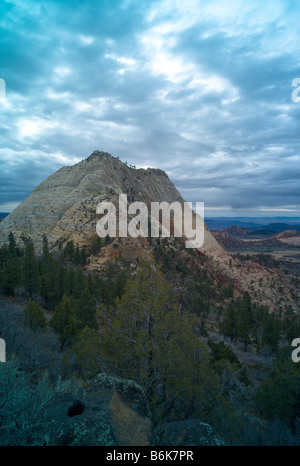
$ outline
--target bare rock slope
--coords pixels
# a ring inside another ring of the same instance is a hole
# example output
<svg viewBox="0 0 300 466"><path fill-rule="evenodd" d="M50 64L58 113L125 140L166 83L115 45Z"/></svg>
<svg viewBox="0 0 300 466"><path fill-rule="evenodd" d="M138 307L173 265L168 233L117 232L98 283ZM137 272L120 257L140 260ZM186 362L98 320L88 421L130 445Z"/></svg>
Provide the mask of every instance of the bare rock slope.
<svg viewBox="0 0 300 466"><path fill-rule="evenodd" d="M79 246L90 246L96 238L96 224L100 217L96 212L97 205L104 200L118 205L119 194L127 194L128 203L142 200L149 208L151 202L179 202L183 204L184 200L165 172L154 168L138 169L128 166L108 153L95 151L86 159L72 166L63 167L36 187L28 197L8 216L0 224L0 244L7 242L9 231L13 232L18 243L22 244L22 234L33 240L37 253L41 252L43 234L47 236L50 248L54 251L71 240ZM203 245L194 253L205 257L206 266L218 280L233 286L240 295L245 290L249 291L254 300L262 304L268 304L273 310L282 305L291 305L294 309L299 310L297 302L292 296L299 293L287 280L282 272L277 270L269 270L256 264L241 264L236 262L214 236L205 225ZM129 238L117 240L101 249L101 254L90 255L88 269L92 271L99 270L107 260L117 257L121 257L130 262L152 251L146 238Z"/></svg>
<svg viewBox="0 0 300 466"><path fill-rule="evenodd" d="M63 167L36 187L28 197L7 217L0 223L0 243L5 242L10 231L14 232L18 243L23 235L32 239L38 252L41 250L43 233L47 235L50 246L54 248L64 239L71 240L81 246L89 243L96 234L96 223L100 216L96 214L96 208L99 202L108 201L118 204L119 194L125 193L128 197L128 202L143 201L149 206L149 202L172 202L177 201L184 203L183 199L165 172L158 169L136 169L128 166L116 158L107 153L95 151L85 160L72 166ZM218 243L209 230L205 226L204 244L201 249L204 254L222 258L227 256L225 249Z"/></svg>

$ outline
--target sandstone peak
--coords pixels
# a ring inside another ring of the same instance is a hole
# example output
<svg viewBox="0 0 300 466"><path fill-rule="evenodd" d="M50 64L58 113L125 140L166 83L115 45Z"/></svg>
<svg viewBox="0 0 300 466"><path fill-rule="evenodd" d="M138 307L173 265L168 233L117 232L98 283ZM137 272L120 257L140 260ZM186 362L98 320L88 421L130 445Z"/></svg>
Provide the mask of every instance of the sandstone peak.
<svg viewBox="0 0 300 466"><path fill-rule="evenodd" d="M94 158L100 158L100 159L104 157L112 157L112 155L106 152L101 151L97 150L94 150L91 155L85 159L88 161L93 159Z"/></svg>
<svg viewBox="0 0 300 466"><path fill-rule="evenodd" d="M144 169L138 169L125 163L105 152L96 150L89 157L74 165L63 167L36 187L28 197L7 217L0 223L0 243L6 242L10 230L15 234L17 242L21 242L22 234L32 239L38 252L41 250L43 234L47 235L50 247L55 248L66 241L71 240L80 245L89 245L96 234L96 224L100 217L96 213L97 205L103 201L109 201L117 204L121 193L127 194L128 202L141 201L145 203L166 201L170 203L176 201L183 204L184 200L164 171L152 168ZM227 256L225 249L221 246L206 227L204 243L201 253L211 256L221 257Z"/></svg>

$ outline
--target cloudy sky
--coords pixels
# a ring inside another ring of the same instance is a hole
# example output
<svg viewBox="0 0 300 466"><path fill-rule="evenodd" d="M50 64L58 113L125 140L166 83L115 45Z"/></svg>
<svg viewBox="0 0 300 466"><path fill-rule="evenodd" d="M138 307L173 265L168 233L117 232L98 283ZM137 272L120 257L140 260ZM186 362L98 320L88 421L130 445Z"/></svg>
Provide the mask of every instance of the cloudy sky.
<svg viewBox="0 0 300 466"><path fill-rule="evenodd" d="M293 80L300 77L300 1L293 0L99 0L0 0L0 76L6 83L6 99L2 82L0 90L0 212L9 212L30 193L37 184L62 166L79 162L95 150L102 150L138 166L164 169L187 201L204 201L206 216L257 216L261 215L300 216L299 184L300 178L300 102L292 100Z"/></svg>

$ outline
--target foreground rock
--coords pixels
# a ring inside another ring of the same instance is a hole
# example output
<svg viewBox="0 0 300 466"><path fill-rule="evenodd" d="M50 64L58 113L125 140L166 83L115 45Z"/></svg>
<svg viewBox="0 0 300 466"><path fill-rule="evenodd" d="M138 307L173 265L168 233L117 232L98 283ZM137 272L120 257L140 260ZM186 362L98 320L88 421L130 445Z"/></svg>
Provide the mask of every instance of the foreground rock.
<svg viewBox="0 0 300 466"><path fill-rule="evenodd" d="M196 419L190 419L183 421L175 421L162 424L157 430L156 434L158 438L158 446L174 446L178 447L197 446L224 446L225 444L224 440L215 433L213 427Z"/></svg>
<svg viewBox="0 0 300 466"><path fill-rule="evenodd" d="M152 424L150 418L150 412L144 392L135 382L108 376L100 373L96 378L83 386L76 395L68 394L61 394L52 404L47 413L50 441L52 445L81 446L148 446L152 444Z"/></svg>

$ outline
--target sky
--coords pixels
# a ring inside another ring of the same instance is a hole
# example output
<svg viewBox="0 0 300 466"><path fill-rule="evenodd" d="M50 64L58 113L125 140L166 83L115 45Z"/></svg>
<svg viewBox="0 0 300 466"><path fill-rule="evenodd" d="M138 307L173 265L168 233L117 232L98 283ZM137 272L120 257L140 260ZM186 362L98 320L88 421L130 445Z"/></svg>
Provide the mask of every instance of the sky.
<svg viewBox="0 0 300 466"><path fill-rule="evenodd" d="M0 0L0 212L9 212L28 196L34 187L64 165L71 165L87 157L95 150L107 152L140 168L154 167L164 170L187 201L204 202L206 216L300 216L300 88L293 86L293 81L300 76L300 2L296 0L116 0Z"/></svg>

